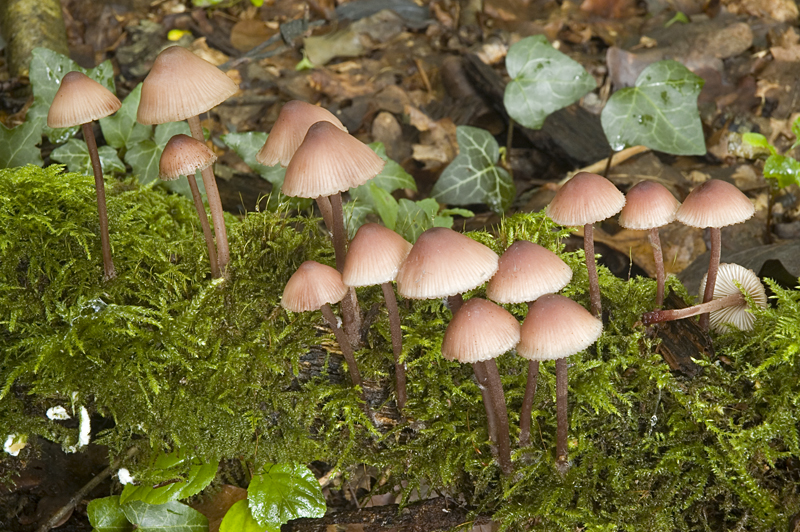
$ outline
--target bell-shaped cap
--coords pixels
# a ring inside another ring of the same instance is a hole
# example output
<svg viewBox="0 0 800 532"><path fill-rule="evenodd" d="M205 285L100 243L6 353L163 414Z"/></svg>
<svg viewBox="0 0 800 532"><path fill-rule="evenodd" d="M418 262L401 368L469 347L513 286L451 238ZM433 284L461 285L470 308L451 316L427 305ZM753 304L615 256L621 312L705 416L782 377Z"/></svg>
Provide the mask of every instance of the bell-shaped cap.
<svg viewBox="0 0 800 532"><path fill-rule="evenodd" d="M194 175L197 170L203 170L212 164L217 158L215 154L202 142L183 134L179 134L172 137L167 144L162 153L159 164L159 177L163 180L174 180L183 175Z"/></svg>
<svg viewBox="0 0 800 532"><path fill-rule="evenodd" d="M443 356L449 360L456 360L462 363L473 363L493 359L515 347L520 340L520 326L516 318L503 308L489 301L478 298L473 298L464 303L454 316L446 329L441 349Z"/></svg>
<svg viewBox="0 0 800 532"><path fill-rule="evenodd" d="M570 267L553 252L537 244L527 241L517 241L508 248L499 259L499 268L488 284L486 292L488 298L499 303L520 303L533 301L545 294L558 292L570 282L573 273Z"/></svg>
<svg viewBox="0 0 800 532"><path fill-rule="evenodd" d="M546 209L546 215L558 224L565 226L580 226L604 220L618 213L625 204L625 196L607 179L599 175L587 172L579 172L562 186Z"/></svg>
<svg viewBox="0 0 800 532"><path fill-rule="evenodd" d="M643 181L630 188L626 196L626 203L619 214L619 225L624 228L636 230L647 230L664 226L674 221L676 217L676 213L681 204L666 187L654 181Z"/></svg>
<svg viewBox="0 0 800 532"><path fill-rule="evenodd" d="M538 361L564 358L584 350L596 341L602 333L602 322L577 303L561 295L547 294L538 299L531 307L521 327L521 339L517 349L519 355L530 360Z"/></svg>
<svg viewBox="0 0 800 532"><path fill-rule="evenodd" d="M340 273L332 267L312 261L305 261L297 270L288 281L283 293L281 304L285 309L294 312L301 312L319 310L323 305L337 303L342 300L349 290L342 282Z"/></svg>
<svg viewBox="0 0 800 532"><path fill-rule="evenodd" d="M381 225L374 223L369 223L361 226L350 243L342 274L342 278L345 285L353 287L358 287L376 285L394 281L400 266L412 248L412 244L408 242L395 232Z"/></svg>
<svg viewBox="0 0 800 532"><path fill-rule="evenodd" d="M449 228L436 227L427 230L421 234L408 256L401 266L396 278L398 293L404 297L414 299L429 299L449 297L476 288L491 278L497 270L499 258L494 251L470 238Z"/></svg>
<svg viewBox="0 0 800 532"><path fill-rule="evenodd" d="M719 228L743 222L752 217L755 211L754 205L750 201L737 187L727 182L715 179L710 179L693 189L686 198L677 212L677 220L686 225L699 228Z"/></svg>
<svg viewBox="0 0 800 532"><path fill-rule="evenodd" d="M288 102L282 107L278 117L272 128L266 142L256 155L257 162L267 166L272 166L279 164L283 167L287 166L305 137L310 126L319 121L328 121L346 133L347 131L338 118L326 109L321 107L297 100Z"/></svg>
<svg viewBox="0 0 800 532"><path fill-rule="evenodd" d="M286 170L282 191L285 195L295 197L314 198L332 195L363 184L380 173L384 165L384 161L366 145L328 121L320 121L310 126L302 143L293 156Z"/></svg>
<svg viewBox="0 0 800 532"><path fill-rule="evenodd" d="M754 301L760 308L766 308L768 302L764 287L757 275L751 270L737 264L729 263L724 263L719 265L717 277L714 289L713 299L719 299L734 294L741 293L737 283ZM752 330L755 320L755 316L749 312L749 306L746 301L741 304L727 307L710 313L710 324L713 330L720 333L725 333L731 331L726 324L734 324L739 330L746 331ZM703 278L700 285L700 292L701 298L704 293L707 278L707 274Z"/></svg>
<svg viewBox="0 0 800 532"><path fill-rule="evenodd" d="M183 120L203 113L220 104L238 91L238 87L228 76L215 66L180 46L173 46L165 49L157 57L151 70L143 82L140 102L137 113L137 121L142 124L149 125Z"/></svg>
<svg viewBox="0 0 800 532"><path fill-rule="evenodd" d="M84 124L111 115L121 107L121 102L113 93L99 83L79 71L72 71L64 75L48 112L47 125L52 128L64 128Z"/></svg>

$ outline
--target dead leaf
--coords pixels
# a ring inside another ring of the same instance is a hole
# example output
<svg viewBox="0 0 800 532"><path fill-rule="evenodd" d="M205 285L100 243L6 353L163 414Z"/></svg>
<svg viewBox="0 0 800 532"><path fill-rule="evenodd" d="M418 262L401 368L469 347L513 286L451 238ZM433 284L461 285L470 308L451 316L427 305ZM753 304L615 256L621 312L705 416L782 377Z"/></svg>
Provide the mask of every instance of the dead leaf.
<svg viewBox="0 0 800 532"><path fill-rule="evenodd" d="M636 11L637 3L635 0L584 0L579 8L589 14L605 18L614 18L621 19L632 15Z"/></svg>
<svg viewBox="0 0 800 532"><path fill-rule="evenodd" d="M780 22L794 22L798 17L798 7L794 0L723 0L722 4L730 13L738 15L743 14L749 15L760 18L768 17Z"/></svg>
<svg viewBox="0 0 800 532"><path fill-rule="evenodd" d="M456 127L452 120L448 117L435 121L417 108L412 106L406 106L405 112L409 118L409 123L420 131L420 143L414 145L412 157L416 160L423 163L426 169L437 168L450 162L458 154Z"/></svg>
<svg viewBox="0 0 800 532"><path fill-rule="evenodd" d="M214 48L209 47L204 36L195 40L189 48L193 53L212 64L218 66L228 61L230 58L218 50Z"/></svg>
<svg viewBox="0 0 800 532"><path fill-rule="evenodd" d="M250 50L256 46L267 40L276 33L276 29L270 29L263 21L257 20L239 20L231 30L230 40L232 45L238 50L245 52Z"/></svg>
<svg viewBox="0 0 800 532"><path fill-rule="evenodd" d="M357 57L365 53L371 49L370 45L368 40L364 40L361 36L351 29L336 31L325 35L308 37L303 40L305 53L313 65L318 66L323 66L336 57Z"/></svg>
<svg viewBox="0 0 800 532"><path fill-rule="evenodd" d="M209 532L218 532L220 524L226 513L234 503L247 498L247 490L236 486L226 484L221 486L220 490L214 494L190 505L193 508L205 516L209 522Z"/></svg>

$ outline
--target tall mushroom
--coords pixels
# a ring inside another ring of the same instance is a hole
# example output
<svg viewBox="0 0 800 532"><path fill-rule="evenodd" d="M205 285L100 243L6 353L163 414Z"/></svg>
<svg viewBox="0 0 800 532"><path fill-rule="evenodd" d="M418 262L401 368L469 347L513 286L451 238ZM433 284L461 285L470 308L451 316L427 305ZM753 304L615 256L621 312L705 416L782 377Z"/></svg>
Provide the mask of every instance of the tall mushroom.
<svg viewBox="0 0 800 532"><path fill-rule="evenodd" d="M200 142L205 140L198 116L218 105L238 91L238 86L218 68L185 49L178 46L172 46L162 51L157 57L151 70L143 82L140 102L137 112L137 122L148 125L177 121L187 120L193 137ZM227 235L221 202L212 167L210 166L202 170L202 175L213 223L220 272L224 275L230 256Z"/></svg>
<svg viewBox="0 0 800 532"><path fill-rule="evenodd" d="M625 196L607 179L599 175L586 172L579 172L563 185L546 209L546 214L555 222L564 226L584 226L584 248L588 274L591 308L591 313L599 318L602 314L602 305L594 251L593 224L606 219L618 213L625 204Z"/></svg>
<svg viewBox="0 0 800 532"><path fill-rule="evenodd" d="M90 156L95 182L100 229L101 245L104 267L104 280L109 280L115 277L116 273L112 258L110 242L103 175L92 125L92 121L111 115L121 107L121 103L117 97L107 89L81 72L71 71L63 77L48 113L47 125L52 128L61 128L81 125Z"/></svg>
<svg viewBox="0 0 800 532"><path fill-rule="evenodd" d="M215 278L220 277L219 268L216 249L202 198L195 177L196 170L202 170L211 165L218 157L202 142L183 134L179 134L172 137L168 142L162 153L159 163L159 177L163 180L176 180L183 174L187 177L195 207L199 217L207 247L211 272Z"/></svg>

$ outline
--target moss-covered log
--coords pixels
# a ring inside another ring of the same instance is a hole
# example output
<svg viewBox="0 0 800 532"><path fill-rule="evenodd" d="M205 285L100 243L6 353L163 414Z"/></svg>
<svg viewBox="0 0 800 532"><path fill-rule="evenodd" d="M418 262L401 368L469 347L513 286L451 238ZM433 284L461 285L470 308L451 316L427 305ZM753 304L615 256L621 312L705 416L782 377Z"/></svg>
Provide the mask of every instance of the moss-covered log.
<svg viewBox="0 0 800 532"><path fill-rule="evenodd" d="M37 47L48 48L69 57L68 42L59 0L3 0L0 4L0 24L2 24L2 33L6 41L6 55L10 77L19 77L28 76L28 71L32 50Z"/></svg>

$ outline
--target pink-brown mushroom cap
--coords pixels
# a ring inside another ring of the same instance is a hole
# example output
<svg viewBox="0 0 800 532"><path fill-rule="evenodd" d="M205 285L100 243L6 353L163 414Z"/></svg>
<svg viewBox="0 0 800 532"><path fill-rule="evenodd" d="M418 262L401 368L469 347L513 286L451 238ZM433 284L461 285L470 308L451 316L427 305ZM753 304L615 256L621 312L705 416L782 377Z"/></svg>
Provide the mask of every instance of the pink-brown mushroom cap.
<svg viewBox="0 0 800 532"><path fill-rule="evenodd" d="M624 228L636 230L647 230L664 226L675 220L677 211L681 204L666 187L654 181L643 181L630 188L626 196L626 203L619 214L619 225Z"/></svg>
<svg viewBox="0 0 800 532"><path fill-rule="evenodd" d="M196 171L205 169L216 161L217 156L202 142L183 134L178 134L171 138L164 149L159 162L159 177L163 180L176 180L182 175L193 175Z"/></svg>
<svg viewBox="0 0 800 532"><path fill-rule="evenodd" d="M473 363L493 359L515 347L520 339L520 326L516 318L503 308L489 301L478 298L473 298L464 303L456 313L446 329L441 349L443 356L449 360L456 360L462 363Z"/></svg>
<svg viewBox="0 0 800 532"><path fill-rule="evenodd" d="M719 228L743 222L753 216L755 209L751 201L735 186L727 182L715 179L711 179L694 188L677 211L677 220L686 225L699 228Z"/></svg>
<svg viewBox="0 0 800 532"><path fill-rule="evenodd" d="M553 360L566 357L584 350L596 341L602 333L602 322L577 303L561 295L547 294L538 299L531 307L521 328L521 339L517 349L519 355L530 360Z"/></svg>
<svg viewBox="0 0 800 532"><path fill-rule="evenodd" d="M497 272L492 278L487 287L486 292L488 298L499 303L520 303L533 301L545 294L558 292L568 284L572 278L573 273L570 267L553 252L537 244L527 241L517 241L508 248L499 259L499 267Z"/></svg>
<svg viewBox="0 0 800 532"><path fill-rule="evenodd" d="M353 287L372 286L394 281L402 263L412 249L412 245L395 232L381 225L374 223L369 223L361 226L350 244L342 274L342 278L345 285Z"/></svg>
<svg viewBox="0 0 800 532"><path fill-rule="evenodd" d="M48 112L47 125L52 128L62 128L85 124L110 115L117 111L121 106L120 100L104 86L80 72L72 71L64 75Z"/></svg>
<svg viewBox="0 0 800 532"><path fill-rule="evenodd" d="M283 293L281 304L285 309L294 312L301 312L319 310L324 304L333 304L342 300L349 290L342 282L340 273L334 268L312 261L305 261L297 270L288 281Z"/></svg>
<svg viewBox="0 0 800 532"><path fill-rule="evenodd" d="M599 175L586 172L579 172L562 186L546 209L546 215L558 224L565 226L580 226L604 220L618 213L625 204L625 196L607 179Z"/></svg>

